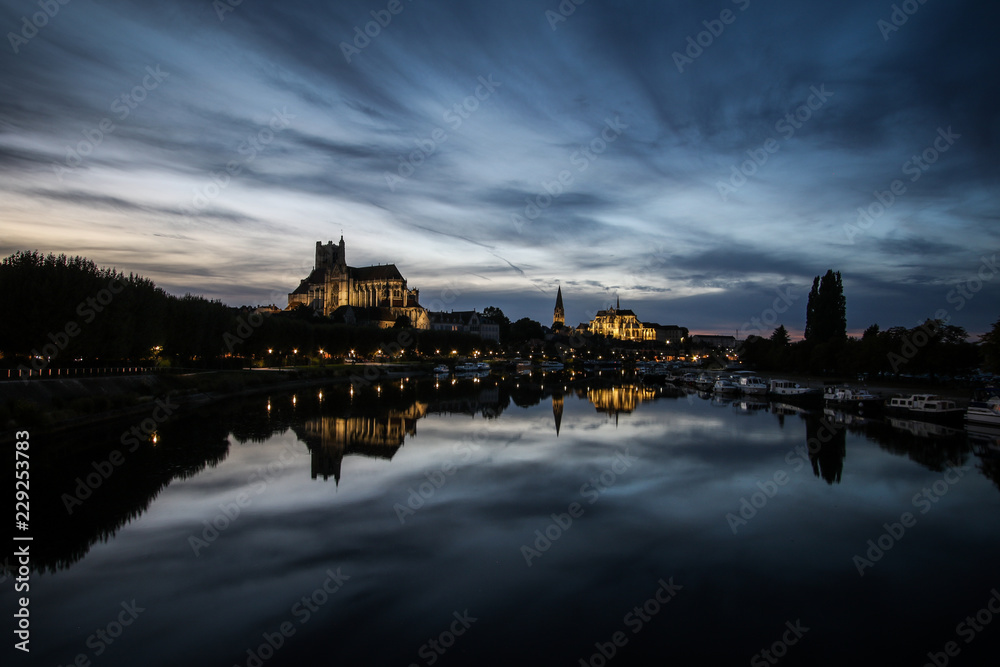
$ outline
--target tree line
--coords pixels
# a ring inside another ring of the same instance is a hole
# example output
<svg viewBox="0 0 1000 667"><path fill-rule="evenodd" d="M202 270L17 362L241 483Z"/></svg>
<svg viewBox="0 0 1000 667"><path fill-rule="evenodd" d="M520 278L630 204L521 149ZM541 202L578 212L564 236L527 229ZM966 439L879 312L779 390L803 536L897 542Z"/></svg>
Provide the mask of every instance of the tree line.
<svg viewBox="0 0 1000 667"><path fill-rule="evenodd" d="M768 338L752 335L743 343L740 355L743 362L761 371L786 371L816 374L927 375L933 377L948 376L966 372L982 367L1000 373L1000 319L978 343L968 342L969 334L964 328L931 318L912 328L897 326L882 330L877 323L869 326L860 338L846 335L846 302L840 273L828 270L826 274L815 278L807 303L804 339L793 344L785 327L780 324Z"/></svg>
<svg viewBox="0 0 1000 667"><path fill-rule="evenodd" d="M168 294L147 278L102 267L83 257L20 251L0 260L0 307L6 316L0 319L0 365L10 368L25 367L36 369L77 365L109 365L125 361L173 363L180 365L207 366L243 365L250 359L303 363L323 348L325 355L368 357L382 352L396 356L456 352L466 355L485 344L479 337L451 332L366 328L334 324L305 307L264 317L249 308L232 308L219 301L189 294L180 297Z"/></svg>

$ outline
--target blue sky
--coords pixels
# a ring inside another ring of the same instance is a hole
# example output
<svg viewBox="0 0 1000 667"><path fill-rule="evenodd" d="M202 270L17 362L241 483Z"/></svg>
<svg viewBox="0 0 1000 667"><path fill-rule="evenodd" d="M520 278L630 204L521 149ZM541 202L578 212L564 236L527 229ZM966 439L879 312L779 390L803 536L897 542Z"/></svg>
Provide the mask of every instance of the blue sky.
<svg viewBox="0 0 1000 667"><path fill-rule="evenodd" d="M320 3L207 0L152 3L0 0L0 254L26 249L73 254L148 276L172 293L195 292L233 304L279 302L309 272L315 241L346 239L349 264L395 263L427 306L460 309L498 305L510 316L550 321L557 285L562 284L568 322L584 321L618 296L644 320L680 324L701 332L768 333L776 321L800 332L811 279L831 268L843 273L850 328L910 326L943 310L953 323L979 334L1000 316L998 172L1000 58L994 32L1000 10L985 2L806 2L747 0L653 2L524 0L496 3L420 0Z"/></svg>

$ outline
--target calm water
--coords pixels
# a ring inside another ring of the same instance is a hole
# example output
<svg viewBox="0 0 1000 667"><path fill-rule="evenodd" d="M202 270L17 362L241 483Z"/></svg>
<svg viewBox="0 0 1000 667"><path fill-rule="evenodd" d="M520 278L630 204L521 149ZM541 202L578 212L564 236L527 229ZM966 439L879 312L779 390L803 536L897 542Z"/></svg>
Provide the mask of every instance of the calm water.
<svg viewBox="0 0 1000 667"><path fill-rule="evenodd" d="M116 424L95 432L33 439L34 566L31 588L32 665L70 665L81 656L95 665L360 665L845 664L923 664L953 641L951 665L980 665L1000 647L1000 619L986 609L1000 582L1000 465L995 454L1000 435L932 431L918 424L845 423L848 419L761 403L711 401L670 388L644 388L606 379L539 378L389 382L371 389L335 386L257 397L185 415L159 427L155 439L131 450L119 440L132 423ZM124 460L81 503L71 500L80 484L116 449ZM13 580L3 581L3 609L14 609Z"/></svg>

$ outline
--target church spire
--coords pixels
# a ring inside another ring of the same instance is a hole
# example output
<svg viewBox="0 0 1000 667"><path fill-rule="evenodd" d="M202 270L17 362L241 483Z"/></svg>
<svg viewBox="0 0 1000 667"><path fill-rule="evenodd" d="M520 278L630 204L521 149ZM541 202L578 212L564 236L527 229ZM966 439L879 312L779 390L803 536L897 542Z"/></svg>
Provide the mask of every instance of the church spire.
<svg viewBox="0 0 1000 667"><path fill-rule="evenodd" d="M561 286L559 286L557 290L557 296L554 310L553 325L552 329L558 329L563 327L565 323L564 309L561 291Z"/></svg>

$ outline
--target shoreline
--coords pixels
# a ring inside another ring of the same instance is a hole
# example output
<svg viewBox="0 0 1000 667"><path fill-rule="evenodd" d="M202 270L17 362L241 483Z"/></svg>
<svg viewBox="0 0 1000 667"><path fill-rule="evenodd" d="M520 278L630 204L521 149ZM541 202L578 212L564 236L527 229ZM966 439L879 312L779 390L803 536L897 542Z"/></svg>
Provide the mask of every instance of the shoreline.
<svg viewBox="0 0 1000 667"><path fill-rule="evenodd" d="M248 370L197 373L181 376L136 375L107 378L87 378L75 380L31 380L31 398L17 396L23 388L18 381L0 383L0 401L11 403L26 401L31 404L33 423L19 423L12 414L0 434L0 443L12 441L16 430L28 430L43 434L51 434L139 415L147 415L167 403L171 410L190 410L222 401L276 391L286 391L323 385L348 383L355 379L368 382L426 375L426 371L418 367L394 370L379 366L377 376L371 379L360 373L323 372L292 370ZM138 386L148 390L136 402L83 414L66 415L72 411L61 404L102 398L107 401L125 400Z"/></svg>
<svg viewBox="0 0 1000 667"><path fill-rule="evenodd" d="M8 412L0 442L11 440L16 430L30 429L42 433L57 433L139 415L148 415L166 402L173 409L188 410L230 399L256 395L273 391L285 391L327 384L343 384L359 378L366 383L405 377L420 377L430 374L426 364L397 366L365 365L364 369L377 369L377 374L365 373L359 366L329 367L318 369L245 369L230 371L209 371L181 375L153 374L93 378L32 380L28 383L13 381L0 383L0 408L12 407ZM827 377L796 373L760 373L760 377L785 379L810 387L820 388L832 384L844 384L865 389L885 400L897 395L932 394L953 400L965 408L973 395L973 388L934 385L925 382L910 382L879 378L874 382L864 382L842 377ZM17 405L26 406L27 419L17 420Z"/></svg>

